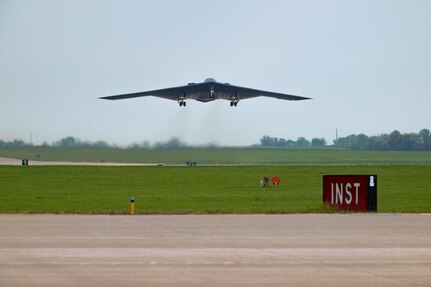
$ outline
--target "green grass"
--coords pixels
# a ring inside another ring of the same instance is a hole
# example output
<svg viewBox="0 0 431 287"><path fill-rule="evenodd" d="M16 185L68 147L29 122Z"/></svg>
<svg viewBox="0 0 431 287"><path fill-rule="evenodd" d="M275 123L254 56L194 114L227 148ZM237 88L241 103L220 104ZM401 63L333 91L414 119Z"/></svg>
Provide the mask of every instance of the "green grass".
<svg viewBox="0 0 431 287"><path fill-rule="evenodd" d="M114 167L68 166L0 166L0 212L5 213L128 213L130 196L136 197L136 213L277 213L300 212L328 212L322 205L322 174L378 174L378 212L431 212L431 165L408 166L386 165L388 166L262 166L182 167ZM277 175L281 176L281 185L264 188L259 188L259 181L265 175L271 176Z"/></svg>
<svg viewBox="0 0 431 287"><path fill-rule="evenodd" d="M130 149L94 148L67 148L45 147L27 147L23 148L0 148L0 156L34 160L51 161L72 161L76 162L83 161L99 162L103 161L112 162L149 163L183 164L188 160L196 161L200 164L234 164L257 165L267 164L296 165L403 165L410 164L431 165L431 152L427 151L422 152L384 151L356 151L326 148L322 149L284 149L262 148L214 148L210 149L200 148L165 149Z"/></svg>

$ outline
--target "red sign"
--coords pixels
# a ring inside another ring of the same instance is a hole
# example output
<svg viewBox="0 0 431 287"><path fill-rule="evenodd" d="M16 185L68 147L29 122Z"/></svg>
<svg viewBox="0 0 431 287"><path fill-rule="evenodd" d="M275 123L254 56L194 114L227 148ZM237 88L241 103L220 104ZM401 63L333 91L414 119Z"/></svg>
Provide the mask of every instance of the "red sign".
<svg viewBox="0 0 431 287"><path fill-rule="evenodd" d="M325 175L323 178L323 201L328 204L340 210L365 211L377 211L377 198L376 194L377 188L377 175Z"/></svg>

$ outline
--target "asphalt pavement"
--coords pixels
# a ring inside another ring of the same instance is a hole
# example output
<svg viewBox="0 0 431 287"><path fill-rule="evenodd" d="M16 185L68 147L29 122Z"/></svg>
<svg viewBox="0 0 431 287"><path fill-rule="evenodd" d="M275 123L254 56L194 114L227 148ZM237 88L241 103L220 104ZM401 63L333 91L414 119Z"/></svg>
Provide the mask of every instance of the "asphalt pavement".
<svg viewBox="0 0 431 287"><path fill-rule="evenodd" d="M14 215L2 214L0 218L0 286L219 286L431 286L431 216L427 214L334 214L254 215L150 215L128 216L90 215Z"/></svg>

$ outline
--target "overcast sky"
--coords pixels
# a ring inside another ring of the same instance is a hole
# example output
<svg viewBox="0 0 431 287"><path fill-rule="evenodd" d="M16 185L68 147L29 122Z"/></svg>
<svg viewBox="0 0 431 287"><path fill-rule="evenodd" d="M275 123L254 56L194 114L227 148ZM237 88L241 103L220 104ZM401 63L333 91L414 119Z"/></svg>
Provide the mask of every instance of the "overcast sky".
<svg viewBox="0 0 431 287"><path fill-rule="evenodd" d="M257 143L263 135L295 139L299 137L325 137L331 144L337 127L339 136L360 133L375 135L398 130L402 132L418 132L423 128L431 129L431 0L286 1L264 0L224 1L116 1L0 0L0 139L11 140L18 138L38 144L54 141L67 136L93 141L100 140L123 145L133 143L166 141L176 136L191 144L247 145ZM97 97L163 88L201 81L209 77L236 85L309 97L314 100L293 102L267 98L258 98L240 101L236 108L230 107L229 102L221 100L208 103L188 101L186 108L180 107L176 101L150 97L116 101L100 101Z"/></svg>

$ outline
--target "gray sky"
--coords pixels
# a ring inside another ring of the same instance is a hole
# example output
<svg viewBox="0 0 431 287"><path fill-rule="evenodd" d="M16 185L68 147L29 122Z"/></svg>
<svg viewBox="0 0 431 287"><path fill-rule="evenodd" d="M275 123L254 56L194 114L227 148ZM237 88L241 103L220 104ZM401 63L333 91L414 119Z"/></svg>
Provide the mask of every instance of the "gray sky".
<svg viewBox="0 0 431 287"><path fill-rule="evenodd" d="M337 126L340 137L359 132L373 135L390 132L396 129L402 132L417 132L423 128L431 128L431 1L406 0L310 1L201 1L86 1L10 1L0 0L0 138L4 140L23 139L28 142L32 133L34 143L51 142L67 136L93 141L100 140L120 144L165 141L176 136L191 144L216 143L226 145L247 145L257 143L263 135L295 139L299 137L324 137L332 144ZM189 101L186 108L180 108L175 101L149 97L118 101L102 101L97 97L163 88L201 81L209 77L236 85L309 97L314 100L294 102L267 98L259 98L241 101L236 108L230 108L228 100L205 103Z"/></svg>

